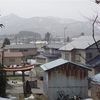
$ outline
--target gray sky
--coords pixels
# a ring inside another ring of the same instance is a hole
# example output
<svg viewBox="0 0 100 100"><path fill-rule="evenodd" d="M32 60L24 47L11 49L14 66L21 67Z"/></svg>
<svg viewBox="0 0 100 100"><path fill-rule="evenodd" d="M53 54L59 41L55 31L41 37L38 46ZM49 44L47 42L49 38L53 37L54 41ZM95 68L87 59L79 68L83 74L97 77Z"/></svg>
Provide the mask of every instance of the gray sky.
<svg viewBox="0 0 100 100"><path fill-rule="evenodd" d="M8 15L12 13L14 13L21 17L23 17L28 18L37 16L42 17L51 16L55 17L70 18L82 20L85 18L83 16L89 17L96 16L95 10L97 13L100 9L100 3L99 5L95 4L94 0L0 0L0 12L2 16Z"/></svg>

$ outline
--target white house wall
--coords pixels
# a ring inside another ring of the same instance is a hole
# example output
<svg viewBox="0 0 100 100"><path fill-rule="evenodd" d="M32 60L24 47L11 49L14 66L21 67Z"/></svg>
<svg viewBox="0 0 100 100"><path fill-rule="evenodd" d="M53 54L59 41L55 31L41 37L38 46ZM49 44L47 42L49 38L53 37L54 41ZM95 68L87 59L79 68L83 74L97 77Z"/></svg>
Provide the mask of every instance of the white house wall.
<svg viewBox="0 0 100 100"><path fill-rule="evenodd" d="M73 62L85 64L86 61L85 60L86 55L84 50L75 50L68 52L62 51L61 57L64 59L65 59L65 55L66 53L69 54L69 59L68 60ZM77 61L76 58L76 53L81 54L80 59L80 61Z"/></svg>

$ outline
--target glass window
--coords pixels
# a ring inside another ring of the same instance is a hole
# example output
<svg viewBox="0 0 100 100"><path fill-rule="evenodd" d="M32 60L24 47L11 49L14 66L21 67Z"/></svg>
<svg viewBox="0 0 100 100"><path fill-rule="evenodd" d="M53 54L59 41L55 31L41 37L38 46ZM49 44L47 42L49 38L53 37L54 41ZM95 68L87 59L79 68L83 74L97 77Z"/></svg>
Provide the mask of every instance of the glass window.
<svg viewBox="0 0 100 100"><path fill-rule="evenodd" d="M65 53L65 59L68 60L69 60L69 54L67 53Z"/></svg>
<svg viewBox="0 0 100 100"><path fill-rule="evenodd" d="M26 49L21 49L20 52L28 52L28 50Z"/></svg>
<svg viewBox="0 0 100 100"><path fill-rule="evenodd" d="M76 61L81 61L81 60L80 57L81 59L81 54L80 53L76 53Z"/></svg>
<svg viewBox="0 0 100 100"><path fill-rule="evenodd" d="M92 59L92 53L87 53L86 55L86 59Z"/></svg>
<svg viewBox="0 0 100 100"><path fill-rule="evenodd" d="M10 58L9 61L10 62L15 62L15 59L14 58Z"/></svg>

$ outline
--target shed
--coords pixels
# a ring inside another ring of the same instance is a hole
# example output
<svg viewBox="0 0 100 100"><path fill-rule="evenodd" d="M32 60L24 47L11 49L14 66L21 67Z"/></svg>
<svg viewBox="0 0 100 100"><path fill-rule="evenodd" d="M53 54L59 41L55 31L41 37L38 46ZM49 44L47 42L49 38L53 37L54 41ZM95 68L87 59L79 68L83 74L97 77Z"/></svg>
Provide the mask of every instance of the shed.
<svg viewBox="0 0 100 100"><path fill-rule="evenodd" d="M100 73L98 74L97 74L88 78L89 81L90 79L91 83L90 82L91 89L91 96L93 99L94 100L100 100Z"/></svg>
<svg viewBox="0 0 100 100"><path fill-rule="evenodd" d="M75 96L73 95L78 95L82 98L86 98L88 95L88 83L87 78L88 74L88 70L90 70L89 68L83 65L74 63L63 59L61 58L56 60L55 60L51 62L44 64L40 66L44 71L43 89L43 92L45 96L47 99L48 100L55 100L59 98L62 98L62 96L64 97L68 95Z"/></svg>

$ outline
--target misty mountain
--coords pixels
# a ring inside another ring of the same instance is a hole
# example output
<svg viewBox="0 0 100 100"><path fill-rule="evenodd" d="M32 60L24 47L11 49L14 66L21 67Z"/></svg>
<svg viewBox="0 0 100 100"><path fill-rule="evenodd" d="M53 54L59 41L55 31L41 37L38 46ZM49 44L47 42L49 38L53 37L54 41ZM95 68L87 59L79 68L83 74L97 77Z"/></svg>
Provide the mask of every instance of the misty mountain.
<svg viewBox="0 0 100 100"><path fill-rule="evenodd" d="M38 17L26 18L22 18L16 15L12 14L7 16L1 17L0 23L4 24L5 27L2 29L1 30L1 35L6 34L17 34L21 31L29 31L41 34L43 36L48 32L49 32L54 36L64 36L64 28L67 27L67 29L65 31L65 35L68 36L72 37L75 36L79 36L83 31L85 35L92 35L92 22L85 22L79 21L72 19L63 18L49 17ZM100 31L99 30L96 26L95 28L95 34L99 34Z"/></svg>

